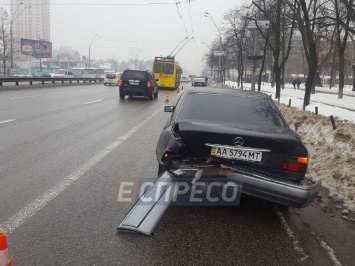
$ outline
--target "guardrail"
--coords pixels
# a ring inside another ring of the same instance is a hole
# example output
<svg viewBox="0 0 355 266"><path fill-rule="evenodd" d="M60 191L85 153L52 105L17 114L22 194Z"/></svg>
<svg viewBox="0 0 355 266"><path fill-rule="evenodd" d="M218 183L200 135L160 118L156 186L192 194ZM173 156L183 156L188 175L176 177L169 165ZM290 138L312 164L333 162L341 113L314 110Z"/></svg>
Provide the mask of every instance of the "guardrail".
<svg viewBox="0 0 355 266"><path fill-rule="evenodd" d="M24 83L28 82L30 84L28 85L33 85L33 82L38 82L43 84L48 83L53 83L51 84L59 83L63 83L67 82L70 83L77 82L75 83L80 83L80 81L84 83L89 82L89 83L94 82L101 82L105 79L103 78L78 78L58 77L4 77L0 78L0 87L2 87L4 82L5 83L15 83L15 85L19 86L19 83Z"/></svg>

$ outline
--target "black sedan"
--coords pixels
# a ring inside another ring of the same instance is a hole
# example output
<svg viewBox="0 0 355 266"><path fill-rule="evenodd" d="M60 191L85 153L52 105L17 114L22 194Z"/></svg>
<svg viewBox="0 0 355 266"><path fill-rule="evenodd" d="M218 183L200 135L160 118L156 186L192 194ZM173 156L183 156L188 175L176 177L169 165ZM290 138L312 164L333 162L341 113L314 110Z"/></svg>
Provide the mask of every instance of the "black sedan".
<svg viewBox="0 0 355 266"><path fill-rule="evenodd" d="M165 106L165 111L172 113L159 138L156 149L156 153L159 164L159 175L165 173L176 178L196 178L197 172L204 177L226 178L243 183L242 193L294 207L305 207L314 199L320 188L320 184L318 183L307 186L303 183L308 167L308 152L299 135L292 131L272 99L264 93L230 89L194 88L184 91L174 106Z"/></svg>

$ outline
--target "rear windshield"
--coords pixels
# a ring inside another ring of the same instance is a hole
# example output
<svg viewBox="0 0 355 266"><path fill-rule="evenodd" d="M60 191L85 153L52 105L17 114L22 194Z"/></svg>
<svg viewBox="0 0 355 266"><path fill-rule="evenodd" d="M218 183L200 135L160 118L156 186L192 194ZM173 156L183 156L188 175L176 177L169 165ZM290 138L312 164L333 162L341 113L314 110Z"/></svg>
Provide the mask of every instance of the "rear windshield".
<svg viewBox="0 0 355 266"><path fill-rule="evenodd" d="M194 94L188 94L178 115L178 121L184 121L210 123L225 125L235 125L249 127L252 125L257 128L261 127L280 126L285 127L287 126L278 112L270 104L267 99L250 97L240 97L228 95L195 94Z"/></svg>
<svg viewBox="0 0 355 266"><path fill-rule="evenodd" d="M109 79L115 79L117 77L116 74L115 74L110 73L105 76Z"/></svg>
<svg viewBox="0 0 355 266"><path fill-rule="evenodd" d="M131 80L148 80L148 73L143 71L125 70L122 75L122 79Z"/></svg>
<svg viewBox="0 0 355 266"><path fill-rule="evenodd" d="M153 72L155 73L168 74L173 74L174 70L174 64L170 63L168 63L154 62L153 68Z"/></svg>

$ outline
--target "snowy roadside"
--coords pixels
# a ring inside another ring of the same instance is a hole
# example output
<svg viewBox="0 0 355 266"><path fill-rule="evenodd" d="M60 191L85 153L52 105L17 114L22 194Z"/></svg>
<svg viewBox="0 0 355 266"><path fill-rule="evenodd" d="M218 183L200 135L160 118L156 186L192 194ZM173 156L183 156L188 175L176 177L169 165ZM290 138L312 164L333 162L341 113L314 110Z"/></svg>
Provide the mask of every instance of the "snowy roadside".
<svg viewBox="0 0 355 266"><path fill-rule="evenodd" d="M355 112L347 109L355 109L354 103L355 97L346 96L342 99L338 99L336 94L317 93L310 96L312 102L303 112L303 99L304 91L298 90L294 90L292 86L288 87L281 91L281 98L279 107L290 127L300 135L306 146L309 152L310 163L307 177L315 181L321 181L322 186L328 191L328 197L335 200L337 205L343 205L346 220L347 210L355 214ZM263 92L274 95L275 89L268 84L262 87ZM337 129L334 131L329 118L330 114L336 117L336 121ZM235 83L228 82L229 87L236 86ZM314 112L316 105L318 108L318 116ZM291 107L288 107L289 99L291 99ZM245 84L247 88L251 84ZM327 202L326 198L323 202ZM346 92L350 94L353 92Z"/></svg>

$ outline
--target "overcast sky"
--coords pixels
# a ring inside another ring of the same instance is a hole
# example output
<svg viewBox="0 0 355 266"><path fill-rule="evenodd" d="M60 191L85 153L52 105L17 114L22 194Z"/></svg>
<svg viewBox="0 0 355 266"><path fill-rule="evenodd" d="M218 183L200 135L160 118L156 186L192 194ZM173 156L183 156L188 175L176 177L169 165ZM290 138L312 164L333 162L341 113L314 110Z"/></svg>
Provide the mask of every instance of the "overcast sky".
<svg viewBox="0 0 355 266"><path fill-rule="evenodd" d="M94 36L98 34L102 36L91 45L91 59L114 57L120 61L126 61L130 58L135 58L147 60L161 55L165 56L170 54L183 39L194 37L176 56L186 74L200 74L204 63L202 59L208 48L202 42L209 44L219 36L217 30L209 18L203 16L205 12L209 12L212 16L218 27L222 27L223 17L225 12L246 2L252 2L244 0L110 0L51 0L51 39L54 48L64 45L70 46L82 55L88 56L89 46ZM0 4L9 10L9 0L0 0ZM176 6L176 2L181 3Z"/></svg>

